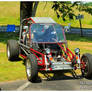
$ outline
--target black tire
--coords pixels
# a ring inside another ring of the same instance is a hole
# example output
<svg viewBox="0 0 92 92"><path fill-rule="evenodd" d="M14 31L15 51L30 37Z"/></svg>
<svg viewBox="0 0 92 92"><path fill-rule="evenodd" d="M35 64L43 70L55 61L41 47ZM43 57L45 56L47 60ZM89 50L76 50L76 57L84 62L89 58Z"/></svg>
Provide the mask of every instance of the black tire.
<svg viewBox="0 0 92 92"><path fill-rule="evenodd" d="M36 82L37 81L38 73L38 66L36 58L34 54L32 54L28 56L25 63L26 71L27 79L32 82Z"/></svg>
<svg viewBox="0 0 92 92"><path fill-rule="evenodd" d="M81 69L82 75L83 77L88 78L92 78L92 55L88 53L84 54L83 54L81 58L81 62L82 60L85 64L85 69Z"/></svg>
<svg viewBox="0 0 92 92"><path fill-rule="evenodd" d="M13 61L18 59L19 57L19 46L17 41L15 40L8 40L7 45L7 54L8 60Z"/></svg>

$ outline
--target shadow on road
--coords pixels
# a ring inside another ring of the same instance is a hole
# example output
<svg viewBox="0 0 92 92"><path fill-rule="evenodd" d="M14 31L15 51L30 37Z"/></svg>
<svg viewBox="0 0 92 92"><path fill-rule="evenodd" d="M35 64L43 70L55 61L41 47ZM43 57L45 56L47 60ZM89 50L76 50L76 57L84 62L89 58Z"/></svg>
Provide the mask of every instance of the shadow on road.
<svg viewBox="0 0 92 92"><path fill-rule="evenodd" d="M70 75L65 75L65 72L56 72L58 73L54 73L53 77L52 77L47 74L48 75L45 74L46 79L47 77L46 81L50 81L61 80L72 80L77 79L81 79L84 78L80 75L77 76L75 73L75 76L73 72L69 72L71 73L71 77Z"/></svg>

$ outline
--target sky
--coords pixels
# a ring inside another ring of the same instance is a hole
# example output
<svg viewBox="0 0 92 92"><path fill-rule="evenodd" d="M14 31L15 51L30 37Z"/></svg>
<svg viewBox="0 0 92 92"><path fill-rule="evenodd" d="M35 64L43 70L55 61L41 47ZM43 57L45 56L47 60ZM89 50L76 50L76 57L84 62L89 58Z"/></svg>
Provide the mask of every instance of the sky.
<svg viewBox="0 0 92 92"><path fill-rule="evenodd" d="M73 0L70 2L74 3L72 2L79 1L83 1L85 3L92 2L91 0Z"/></svg>

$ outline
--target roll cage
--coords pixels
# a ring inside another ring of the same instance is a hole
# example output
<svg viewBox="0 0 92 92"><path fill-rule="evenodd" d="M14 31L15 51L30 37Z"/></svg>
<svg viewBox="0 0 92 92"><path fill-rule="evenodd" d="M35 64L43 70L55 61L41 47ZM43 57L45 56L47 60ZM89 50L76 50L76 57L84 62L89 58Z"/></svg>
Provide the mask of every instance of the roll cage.
<svg viewBox="0 0 92 92"><path fill-rule="evenodd" d="M19 44L21 49L20 52L20 56L22 56L25 60L27 57L27 55L31 53L35 55L37 59L38 63L38 66L42 66L42 68L38 70L52 70L52 68L50 66L51 66L51 62L48 62L48 60L46 60L46 54L43 53L38 50L35 50L39 47L37 47L39 44L47 45L45 44L55 44L59 46L62 51L63 55L62 53L62 56L66 62L71 62L72 63L77 61L75 59L76 57L69 49L67 45L67 43L64 32L64 29L62 29L63 34L64 38L64 41L62 42L56 42L58 41L54 42L50 43L51 42L41 42L35 43L37 42L32 42L31 37L31 27L29 27L33 24L37 24L35 23L34 22L31 18L26 18L28 19L24 19L21 24L20 31ZM29 41L29 45L23 43L22 33L23 31L23 26L28 26L28 29L27 34L29 34L28 41ZM36 48L35 49L34 50L33 45L36 45ZM47 67L47 63L46 65L47 62L49 66L48 69L45 67Z"/></svg>

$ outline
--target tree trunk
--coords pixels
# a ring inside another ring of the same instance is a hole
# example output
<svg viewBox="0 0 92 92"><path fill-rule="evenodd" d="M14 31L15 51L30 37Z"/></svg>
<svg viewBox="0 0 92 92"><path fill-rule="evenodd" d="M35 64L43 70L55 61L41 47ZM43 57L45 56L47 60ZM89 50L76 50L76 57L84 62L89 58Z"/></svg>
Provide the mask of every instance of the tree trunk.
<svg viewBox="0 0 92 92"><path fill-rule="evenodd" d="M22 19L30 17L34 17L36 13L37 7L39 2L35 1L37 2L35 2L30 1L32 2L28 1L24 2L26 1L21 1L20 4L20 23Z"/></svg>
<svg viewBox="0 0 92 92"><path fill-rule="evenodd" d="M32 13L32 17L34 17L36 13L37 7L39 2L35 2L34 5L34 7Z"/></svg>
<svg viewBox="0 0 92 92"><path fill-rule="evenodd" d="M21 20L25 18L27 18L31 16L32 16L32 14L33 2L27 1L26 2L22 1L20 3L20 18Z"/></svg>

